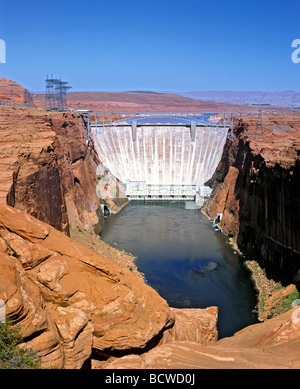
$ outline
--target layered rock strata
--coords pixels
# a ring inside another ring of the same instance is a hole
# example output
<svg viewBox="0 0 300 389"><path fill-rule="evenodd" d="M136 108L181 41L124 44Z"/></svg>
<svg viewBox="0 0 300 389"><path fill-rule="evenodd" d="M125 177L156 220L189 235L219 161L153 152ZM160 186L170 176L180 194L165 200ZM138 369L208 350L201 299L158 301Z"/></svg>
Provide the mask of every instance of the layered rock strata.
<svg viewBox="0 0 300 389"><path fill-rule="evenodd" d="M91 143L88 151L85 139L85 127L81 117L72 113L47 113L32 109L0 107L1 157L0 195L0 299L4 301L7 316L12 323L21 325L24 343L38 351L45 368L81 368L88 360L96 368L299 368L300 316L298 307L284 314L260 324L248 327L231 337L217 341L217 307L201 310L177 310L170 308L157 293L129 271L116 265L107 256L99 255L66 236L74 227L88 229L99 225L99 202L95 189L95 171L99 161ZM299 204L296 190L299 179L299 121L296 116L281 118L273 114L265 120L265 139L254 139L256 118L247 117L240 121L236 117L235 142L226 145L219 170L226 178L218 195L211 201L209 210L214 217L218 211L223 213L221 227L227 235L236 237L243 250L261 257L263 261L286 273L289 279L297 279L299 247L296 218L299 213ZM271 224L266 226L265 217L270 217ZM293 199L288 203L288 192ZM111 258L118 253L110 252Z"/></svg>
<svg viewBox="0 0 300 389"><path fill-rule="evenodd" d="M0 299L5 302L6 315L12 324L20 324L26 344L36 350L42 358L44 368L80 368L91 355L92 351L97 352L103 356L119 352L142 350L153 340L154 344L163 331L174 324L174 316L165 301L152 289L126 269L122 269L107 259L97 255L61 232L29 215L9 206L0 206Z"/></svg>
<svg viewBox="0 0 300 389"><path fill-rule="evenodd" d="M300 176L300 115L296 113L284 114L273 114L263 115L264 136L255 136L257 117L245 116L241 119L236 119L235 139L232 145L229 141L225 147L222 159L218 167L218 174L224 180L207 207L212 218L216 218L218 213L224 216L219 224L224 234L235 238L241 251L249 257L258 261L267 270L267 275L280 281L284 284L295 283L299 285L300 277L300 242L299 225L300 205L299 198Z"/></svg>
<svg viewBox="0 0 300 389"><path fill-rule="evenodd" d="M113 361L105 367L108 369L300 369L300 363L299 349L300 343L300 313L298 307L289 312L263 323L256 324L248 327L238 332L232 337L222 339L212 344L205 346L192 342L173 342L161 345L142 355L129 355Z"/></svg>
<svg viewBox="0 0 300 389"><path fill-rule="evenodd" d="M1 166L0 185L0 204L7 204L25 211L39 219L48 223L57 229L69 234L71 228L79 227L92 230L93 229L100 231L103 225L103 220L97 195L95 178L97 162L92 159L97 157L94 151L88 149L86 143L85 125L81 116L71 113L48 113L39 111L35 109L0 106L0 130L1 134L0 149Z"/></svg>
<svg viewBox="0 0 300 389"><path fill-rule="evenodd" d="M0 105L2 104L21 105L34 106L33 98L29 91L14 81L6 79L7 78L0 77Z"/></svg>

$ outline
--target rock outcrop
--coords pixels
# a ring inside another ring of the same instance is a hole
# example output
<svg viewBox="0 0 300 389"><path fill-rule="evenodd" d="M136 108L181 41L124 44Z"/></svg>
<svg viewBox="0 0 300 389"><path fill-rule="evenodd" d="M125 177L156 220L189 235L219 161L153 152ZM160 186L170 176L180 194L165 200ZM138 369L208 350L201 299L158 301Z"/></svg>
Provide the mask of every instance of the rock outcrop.
<svg viewBox="0 0 300 389"><path fill-rule="evenodd" d="M299 223L300 207L299 198L300 176L300 115L295 113L285 114L274 114L263 115L264 136L255 137L256 123L257 117L245 115L242 120L236 120L235 137L233 144L228 141L218 168L219 174L223 175L224 182L209 203L208 210L212 218L216 217L217 213L223 213L223 217L219 225L224 233L235 238L241 251L251 259L256 259L266 270L269 277L279 280L284 284L294 283L299 284L300 278L300 244Z"/></svg>
<svg viewBox="0 0 300 389"><path fill-rule="evenodd" d="M0 105L4 103L4 104L19 105L34 106L33 98L29 91L14 81L6 79L7 78L0 77Z"/></svg>
<svg viewBox="0 0 300 389"><path fill-rule="evenodd" d="M167 330L166 330L160 343L161 344L169 342L178 341L184 342L185 341L189 341L198 343L202 345L207 345L216 342L218 338L217 324L218 316L218 307L209 307L205 309L184 309L170 308L171 311L175 319L175 324Z"/></svg>
<svg viewBox="0 0 300 389"><path fill-rule="evenodd" d="M96 173L97 177L97 187L96 191L98 196L101 200L101 202L108 206L111 213L116 213L120 211L129 201L126 194L125 188L125 184L120 182L102 163L99 163L97 167Z"/></svg>
<svg viewBox="0 0 300 389"><path fill-rule="evenodd" d="M20 324L25 346L31 346L41 356L43 368L81 368L89 362L93 368L300 368L299 348L300 344L300 315L298 306L268 321L245 328L229 338L217 340L217 308L174 310L151 288L126 267L128 257L113 249L97 245L93 235L90 243L84 245L66 236L82 229L87 233L100 229L103 222L96 190L96 169L100 162L91 144L86 144L85 122L81 116L74 113L48 113L34 109L0 106L1 141L0 146L0 299L4 301L6 315L12 324ZM235 139L233 144L227 143L219 169L223 179L208 209L213 218L218 212L223 214L220 226L225 234L236 239L242 251L262 261L265 266L285 277L287 282L300 280L298 215L299 211L299 115L281 117L271 114L264 122L266 137L255 139L255 118L246 116L241 121L236 118ZM111 197L112 181L100 188ZM117 209L125 204L123 200L113 204ZM81 240L87 240L87 235L81 235Z"/></svg>
<svg viewBox="0 0 300 389"><path fill-rule="evenodd" d="M26 344L36 350L42 358L43 367L70 368L80 368L91 355L92 351L104 358L115 353L142 350L159 340L163 331L174 324L174 316L166 302L152 289L126 269L122 269L107 259L97 255L61 232L29 215L9 206L0 206L0 297L5 303L6 314L12 324L20 323Z"/></svg>
<svg viewBox="0 0 300 389"><path fill-rule="evenodd" d="M300 356L299 352L300 342L300 308L298 307L282 315L268 321L250 326L238 332L233 336L228 338L224 338L212 344L206 346L193 342L173 342L161 345L142 355L129 355L113 361L105 367L109 369L300 369Z"/></svg>
<svg viewBox="0 0 300 389"><path fill-rule="evenodd" d="M96 193L96 181L95 177L97 162L92 159L97 156L90 151L86 145L85 124L81 116L73 113L49 113L27 108L20 108L0 106L0 129L1 133L0 154L1 159L0 194L0 204L7 204L22 210L68 234L72 228L81 228L100 231L103 225L103 220L100 208L99 199Z"/></svg>

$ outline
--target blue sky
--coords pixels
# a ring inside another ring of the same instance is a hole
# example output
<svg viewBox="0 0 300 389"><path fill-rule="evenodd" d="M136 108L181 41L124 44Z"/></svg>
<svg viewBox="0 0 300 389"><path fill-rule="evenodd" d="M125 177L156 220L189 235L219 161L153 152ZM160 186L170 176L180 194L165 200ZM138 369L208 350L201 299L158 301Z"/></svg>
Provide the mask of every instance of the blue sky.
<svg viewBox="0 0 300 389"><path fill-rule="evenodd" d="M261 90L265 91L288 90L300 91L300 65L292 62L292 41L300 38L300 0L107 0L84 0L54 0L50 1L32 0L0 0L0 38L6 41L6 64L0 63L0 75L17 81L32 91L44 90L44 80L48 73L69 81L75 91L93 90L108 91L121 90L190 91L225 90L245 91Z"/></svg>

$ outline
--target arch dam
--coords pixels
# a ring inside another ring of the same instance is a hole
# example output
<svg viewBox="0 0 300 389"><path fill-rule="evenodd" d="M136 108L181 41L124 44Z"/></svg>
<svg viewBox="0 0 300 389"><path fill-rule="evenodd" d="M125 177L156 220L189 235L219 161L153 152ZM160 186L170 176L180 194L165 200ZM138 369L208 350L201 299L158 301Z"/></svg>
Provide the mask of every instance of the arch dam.
<svg viewBox="0 0 300 389"><path fill-rule="evenodd" d="M212 190L204 184L211 178L221 158L224 146L227 138L233 139L233 114L223 113L212 114L201 113L126 113L88 112L88 136L92 137L97 152L104 166L120 181L126 185L126 194L129 199L154 200L163 200L178 199L195 200L203 203L205 197L209 195Z"/></svg>

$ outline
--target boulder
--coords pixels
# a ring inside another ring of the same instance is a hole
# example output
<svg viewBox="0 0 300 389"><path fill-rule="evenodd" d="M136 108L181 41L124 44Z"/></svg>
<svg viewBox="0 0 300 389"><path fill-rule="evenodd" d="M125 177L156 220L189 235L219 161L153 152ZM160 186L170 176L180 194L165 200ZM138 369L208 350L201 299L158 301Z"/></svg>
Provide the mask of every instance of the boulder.
<svg viewBox="0 0 300 389"><path fill-rule="evenodd" d="M161 343L164 343L172 341L189 341L198 343L204 345L211 344L217 341L218 335L217 325L218 315L218 307L209 307L205 309L184 309L170 308L170 309L174 316L175 322L174 326L164 332L164 335Z"/></svg>

